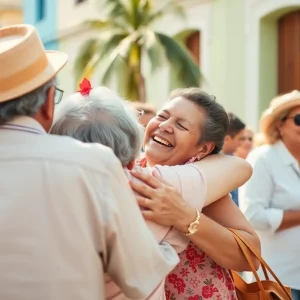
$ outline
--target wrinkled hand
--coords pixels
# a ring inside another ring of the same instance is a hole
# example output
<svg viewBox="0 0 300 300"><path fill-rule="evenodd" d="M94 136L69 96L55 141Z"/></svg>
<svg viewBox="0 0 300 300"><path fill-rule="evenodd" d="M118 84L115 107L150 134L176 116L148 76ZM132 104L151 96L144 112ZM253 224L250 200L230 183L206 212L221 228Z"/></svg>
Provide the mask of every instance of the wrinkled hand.
<svg viewBox="0 0 300 300"><path fill-rule="evenodd" d="M196 219L196 210L185 202L180 194L176 189L160 178L159 172L154 172L153 175L142 172L137 169L133 169L130 174L141 181L131 180L130 184L133 190L138 194L136 197L138 204L147 210L142 210L142 214L146 220L150 220L161 225L172 226L183 232L187 232L188 225Z"/></svg>

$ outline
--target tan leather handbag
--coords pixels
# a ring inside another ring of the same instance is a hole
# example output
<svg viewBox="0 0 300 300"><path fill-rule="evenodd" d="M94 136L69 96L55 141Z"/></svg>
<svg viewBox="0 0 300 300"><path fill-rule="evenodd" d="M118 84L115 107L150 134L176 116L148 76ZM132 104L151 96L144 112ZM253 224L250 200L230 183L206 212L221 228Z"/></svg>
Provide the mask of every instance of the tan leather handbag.
<svg viewBox="0 0 300 300"><path fill-rule="evenodd" d="M268 265L263 259L249 243L235 230L228 228L233 234L242 251L245 256L257 281L249 284L244 281L237 273L232 271L232 274L236 290L237 296L239 300L292 300L291 292L290 288L283 285ZM260 280L250 256L250 251L257 257L261 264L262 269L266 280ZM267 271L272 275L275 281L269 279Z"/></svg>

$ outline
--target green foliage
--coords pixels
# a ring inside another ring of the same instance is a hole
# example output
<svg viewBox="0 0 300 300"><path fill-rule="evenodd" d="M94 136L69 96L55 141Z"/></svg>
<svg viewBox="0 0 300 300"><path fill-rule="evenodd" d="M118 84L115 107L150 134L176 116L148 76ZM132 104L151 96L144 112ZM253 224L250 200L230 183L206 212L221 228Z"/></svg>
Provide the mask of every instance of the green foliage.
<svg viewBox="0 0 300 300"><path fill-rule="evenodd" d="M183 43L176 39L154 30L152 28L153 23L171 13L184 18L184 10L176 0L171 0L160 8L155 9L151 0L107 0L105 5L108 10L108 14L106 20L91 20L85 23L86 28L98 31L98 39L92 39L87 41L82 47L79 55L76 60L75 67L75 73L78 81L83 77L90 77L97 69L100 65L103 73L102 84L108 84L112 78L116 78L119 90L127 97L132 100L146 101L146 97L144 77L142 71L142 61L145 57L150 61L152 73L165 63L168 63L172 76L181 87L192 86L199 86L200 82L200 70Z"/></svg>

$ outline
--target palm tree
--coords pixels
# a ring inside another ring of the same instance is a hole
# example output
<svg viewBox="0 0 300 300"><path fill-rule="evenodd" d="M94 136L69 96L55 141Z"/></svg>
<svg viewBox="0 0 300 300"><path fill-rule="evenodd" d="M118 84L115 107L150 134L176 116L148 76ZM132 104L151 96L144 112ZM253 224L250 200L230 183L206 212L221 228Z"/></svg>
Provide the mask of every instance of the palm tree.
<svg viewBox="0 0 300 300"><path fill-rule="evenodd" d="M199 68L186 48L183 43L165 34L152 29L152 24L164 16L169 13L175 13L183 17L183 9L176 0L169 0L169 2L158 9L154 9L151 0L107 0L106 3L108 10L108 17L103 20L90 20L85 24L88 28L99 31L98 37L87 41L83 46L76 60L75 69L77 79L84 77L89 77L94 74L100 64L103 74L102 83L106 85L110 82L113 76L117 79L118 89L122 91L127 97L133 101L146 101L145 79L142 69L143 60L148 58L150 62L152 72L158 69L164 62L168 63L173 78L182 85L180 87L193 86L199 86L200 82L200 72Z"/></svg>

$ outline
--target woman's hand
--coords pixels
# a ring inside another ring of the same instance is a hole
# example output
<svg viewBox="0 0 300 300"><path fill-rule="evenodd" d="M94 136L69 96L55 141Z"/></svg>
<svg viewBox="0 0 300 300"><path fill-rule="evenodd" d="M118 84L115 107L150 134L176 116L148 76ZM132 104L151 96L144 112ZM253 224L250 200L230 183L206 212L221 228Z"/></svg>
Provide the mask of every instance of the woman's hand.
<svg viewBox="0 0 300 300"><path fill-rule="evenodd" d="M141 181L130 181L130 185L135 192L139 194L136 197L138 204L147 210L142 210L142 214L146 220L150 220L161 225L168 226L172 226L183 232L187 232L189 224L194 221L196 217L196 213L195 209L186 203L178 191L160 178L159 174L154 172L153 176L140 171L137 169L133 169L130 174Z"/></svg>

